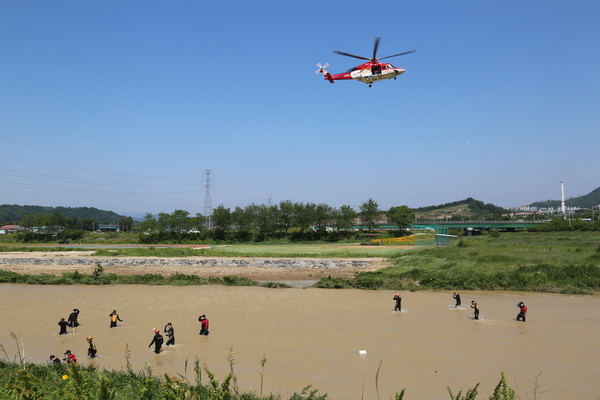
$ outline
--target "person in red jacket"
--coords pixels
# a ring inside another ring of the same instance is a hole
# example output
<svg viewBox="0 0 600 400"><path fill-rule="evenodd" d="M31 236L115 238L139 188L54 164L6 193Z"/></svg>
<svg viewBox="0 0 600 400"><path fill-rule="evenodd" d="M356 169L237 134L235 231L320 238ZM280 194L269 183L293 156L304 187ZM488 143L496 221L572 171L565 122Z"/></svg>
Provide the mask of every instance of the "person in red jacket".
<svg viewBox="0 0 600 400"><path fill-rule="evenodd" d="M528 309L523 302L521 302L516 305L519 307L520 311L516 318L518 322L522 320L524 323L526 320L526 314L528 310Z"/></svg>
<svg viewBox="0 0 600 400"><path fill-rule="evenodd" d="M204 314L199 317L199 320L201 324L201 328L199 334L200 335L208 335L209 333L209 321Z"/></svg>
<svg viewBox="0 0 600 400"><path fill-rule="evenodd" d="M77 362L77 357L73 354L72 354L70 350L66 350L65 354L64 355L64 359L67 363L67 364L71 363L76 364Z"/></svg>

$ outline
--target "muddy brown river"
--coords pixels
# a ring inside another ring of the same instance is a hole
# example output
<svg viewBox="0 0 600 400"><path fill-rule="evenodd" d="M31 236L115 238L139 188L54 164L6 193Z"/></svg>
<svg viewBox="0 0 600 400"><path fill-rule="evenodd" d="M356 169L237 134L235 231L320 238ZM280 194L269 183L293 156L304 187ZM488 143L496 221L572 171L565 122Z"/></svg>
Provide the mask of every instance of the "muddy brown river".
<svg viewBox="0 0 600 400"><path fill-rule="evenodd" d="M600 399L600 296L486 292L462 292L463 309L453 309L452 292L401 292L403 312L393 312L392 291L371 291L207 286L189 287L155 286L45 286L2 284L0 288L0 341L12 358L17 352L15 341L9 336L12 331L23 341L26 360L37 363L46 363L50 354L62 355L69 348L83 364L95 364L103 368L123 369L125 365L125 347L129 346L133 368L140 369L149 363L155 374L184 375L185 358L189 359L187 377L193 381L193 361L196 356L213 370L220 381L229 373L228 352L233 349L238 384L241 390L260 390L260 356L266 354L263 391L288 395L310 385L334 399L362 399L378 399L374 381L378 366L382 362L378 382L380 398L387 399L405 387L407 399L448 399L447 385L457 394L480 382L480 398L488 398L504 370L510 386L516 389L523 399L585 399ZM162 329L167 322L173 322L177 344L156 355L148 347L155 327ZM79 327L60 337L57 322L75 307L81 310ZM98 348L98 359L91 360L86 357L86 336L93 336ZM198 314L206 314L210 321L210 336L199 336ZM527 323L514 321L518 311L516 304L522 300L529 308ZM109 314L115 308L124 321L116 328L109 329ZM481 307L480 321L474 321L468 305L473 298Z"/></svg>

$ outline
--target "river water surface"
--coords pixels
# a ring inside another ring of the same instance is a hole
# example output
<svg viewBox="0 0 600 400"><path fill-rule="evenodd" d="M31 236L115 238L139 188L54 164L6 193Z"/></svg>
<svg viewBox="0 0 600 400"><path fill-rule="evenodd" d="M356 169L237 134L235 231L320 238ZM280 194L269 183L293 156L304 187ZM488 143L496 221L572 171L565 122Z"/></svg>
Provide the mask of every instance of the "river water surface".
<svg viewBox="0 0 600 400"><path fill-rule="evenodd" d="M139 369L150 363L154 374L184 375L185 358L189 357L187 376L193 382L193 361L196 356L222 380L230 370L226 355L233 349L237 379L240 390L260 390L260 358L263 353L268 357L264 372L264 393L273 392L287 396L309 384L336 399L362 399L376 399L375 376L381 360L378 384L380 397L386 400L405 387L407 399L447 399L447 385L455 392L466 390L480 381L480 398L488 398L504 371L510 386L517 389L521 399L534 398L534 386L538 375L537 398L550 399L600 399L600 298L596 296L487 292L462 292L463 309L453 309L452 292L401 292L403 312L393 312L393 291L377 291L205 286L46 286L2 284L0 288L0 340L11 357L18 353L9 332L14 332L23 341L26 360L37 363L46 363L50 354L62 355L67 348L77 355L81 364L95 364L103 368L124 369L126 344L130 349L133 368ZM148 347L155 327L162 329L167 322L173 322L177 344L156 355ZM76 307L81 310L79 327L60 337L57 322ZM98 359L86 359L86 336L93 336L98 348ZM529 308L527 323L515 321L518 301L524 301ZM206 314L211 323L209 336L198 336L200 314ZM110 330L108 315L115 308L125 322ZM480 321L473 320L468 304L473 299L481 305Z"/></svg>

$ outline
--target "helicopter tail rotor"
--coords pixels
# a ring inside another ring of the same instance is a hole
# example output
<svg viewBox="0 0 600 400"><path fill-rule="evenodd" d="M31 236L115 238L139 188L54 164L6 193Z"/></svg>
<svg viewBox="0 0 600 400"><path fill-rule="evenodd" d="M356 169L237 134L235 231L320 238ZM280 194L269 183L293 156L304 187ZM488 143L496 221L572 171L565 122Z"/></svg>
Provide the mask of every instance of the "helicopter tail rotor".
<svg viewBox="0 0 600 400"><path fill-rule="evenodd" d="M326 72L326 68L330 65L327 63L323 66L319 63L316 64L316 65L319 69L315 71L316 74L320 74L324 76L325 79L329 80L330 83L334 83L332 75L327 71Z"/></svg>
<svg viewBox="0 0 600 400"><path fill-rule="evenodd" d="M315 74L324 74L322 73L327 71L325 70L329 65L327 62L324 66L319 63L316 64L316 65L319 69L315 71Z"/></svg>

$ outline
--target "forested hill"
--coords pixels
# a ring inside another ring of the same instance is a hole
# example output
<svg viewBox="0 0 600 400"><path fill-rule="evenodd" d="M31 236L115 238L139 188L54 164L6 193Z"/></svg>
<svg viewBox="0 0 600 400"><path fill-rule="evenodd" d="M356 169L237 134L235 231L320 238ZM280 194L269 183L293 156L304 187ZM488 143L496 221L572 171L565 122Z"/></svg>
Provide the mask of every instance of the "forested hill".
<svg viewBox="0 0 600 400"><path fill-rule="evenodd" d="M102 210L90 207L50 207L26 205L25 206L17 205L6 205L0 205L0 225L11 224L19 224L25 215L33 215L37 214L44 215L51 215L57 212L65 218L74 218L78 219L91 218L95 219L99 223L118 223L120 219L124 217L114 212Z"/></svg>
<svg viewBox="0 0 600 400"><path fill-rule="evenodd" d="M490 203L484 203L469 197L468 199L443 204L434 206L423 207L414 209L415 214L418 219L479 219L483 218L488 219L500 218L504 214L509 213L508 210L494 205Z"/></svg>
<svg viewBox="0 0 600 400"><path fill-rule="evenodd" d="M588 194L582 196L570 198L565 201L565 205L569 207L591 208L600 205L600 186ZM545 201L540 201L530 204L530 206L537 207L547 207L560 208L561 204L561 200L547 200Z"/></svg>

